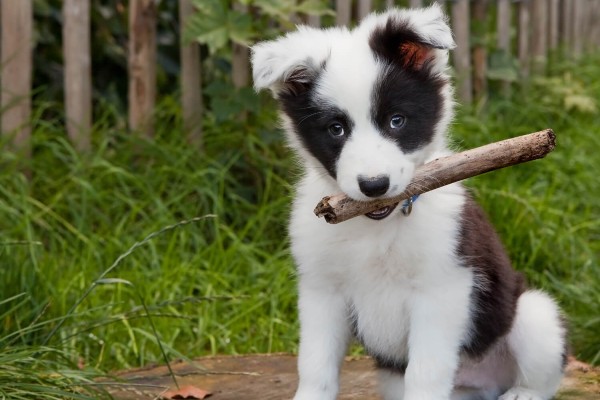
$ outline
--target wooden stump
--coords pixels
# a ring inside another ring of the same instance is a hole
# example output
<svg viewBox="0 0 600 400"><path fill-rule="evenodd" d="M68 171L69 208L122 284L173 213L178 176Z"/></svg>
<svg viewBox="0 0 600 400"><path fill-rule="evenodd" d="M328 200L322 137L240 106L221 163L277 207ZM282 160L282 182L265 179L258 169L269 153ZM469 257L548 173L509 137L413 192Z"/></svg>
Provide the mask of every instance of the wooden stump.
<svg viewBox="0 0 600 400"><path fill-rule="evenodd" d="M296 356L277 354L273 355L222 356L198 358L191 363L183 362L173 362L172 367L180 386L192 385L212 393L211 400L279 400L292 398L297 384ZM158 366L118 373L117 377L124 382L110 388L115 398L123 400L144 399L155 399L167 390L175 388L166 366ZM371 360L366 357L346 358L344 363L341 378L340 400L371 399L380 399L376 386L376 374ZM554 400L584 400L600 399L600 368L594 368L571 359L559 394Z"/></svg>

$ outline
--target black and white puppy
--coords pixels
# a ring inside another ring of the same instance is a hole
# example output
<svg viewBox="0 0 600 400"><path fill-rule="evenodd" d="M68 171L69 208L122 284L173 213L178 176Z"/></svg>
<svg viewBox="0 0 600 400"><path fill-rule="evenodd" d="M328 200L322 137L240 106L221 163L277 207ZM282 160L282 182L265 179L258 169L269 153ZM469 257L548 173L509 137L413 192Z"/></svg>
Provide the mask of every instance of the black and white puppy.
<svg viewBox="0 0 600 400"><path fill-rule="evenodd" d="M388 207L337 225L329 225L313 216L313 207L324 196L342 191L357 201L397 195L409 184L416 166L449 153L445 135L453 114L452 88L447 73L448 50L456 46L440 6L416 10L393 10L369 16L355 29L335 28L322 30L305 27L276 40L260 43L253 47L253 75L256 89L269 88L280 104L289 142L303 163L305 173L297 187L290 227L293 251L299 274L299 308L301 327L297 400L335 400L341 363L351 337L357 338L376 361L380 373L381 393L385 399L426 400L470 399L534 400L550 399L559 387L565 360L565 332L556 303L543 292L526 290L522 276L515 272L492 226L461 184L453 184L422 195L415 203L410 216L403 216L399 207Z"/></svg>

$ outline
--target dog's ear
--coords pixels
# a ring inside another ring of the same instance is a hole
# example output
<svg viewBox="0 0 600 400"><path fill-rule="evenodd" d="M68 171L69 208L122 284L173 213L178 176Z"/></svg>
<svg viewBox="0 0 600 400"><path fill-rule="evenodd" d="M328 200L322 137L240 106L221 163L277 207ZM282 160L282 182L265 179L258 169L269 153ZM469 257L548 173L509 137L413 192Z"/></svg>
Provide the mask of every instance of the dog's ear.
<svg viewBox="0 0 600 400"><path fill-rule="evenodd" d="M371 31L369 43L377 57L396 64L406 69L421 70L426 65L436 73L443 72L446 67L448 58L448 50L454 48L455 44L447 19L439 5L436 3L429 8L412 10L391 10L375 17L373 21L367 22Z"/></svg>
<svg viewBox="0 0 600 400"><path fill-rule="evenodd" d="M298 95L308 90L324 66L329 53L329 47L326 42L327 37L322 31L308 27L299 27L299 29L277 40L262 42L252 47L252 61L254 86L257 91L263 89L270 89L276 97L285 92L294 95Z"/></svg>

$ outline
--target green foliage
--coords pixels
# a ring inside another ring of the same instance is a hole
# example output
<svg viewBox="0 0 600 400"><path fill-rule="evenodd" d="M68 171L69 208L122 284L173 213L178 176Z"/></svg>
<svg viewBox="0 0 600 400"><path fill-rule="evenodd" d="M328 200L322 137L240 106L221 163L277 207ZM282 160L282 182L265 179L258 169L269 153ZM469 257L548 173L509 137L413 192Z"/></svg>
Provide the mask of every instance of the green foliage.
<svg viewBox="0 0 600 400"><path fill-rule="evenodd" d="M119 115L107 110L95 127L94 153L79 156L65 139L61 123L36 121L31 185L11 166L12 155L2 152L0 180L0 280L3 297L23 292L30 294L23 307L33 313L8 313L1 329L8 334L30 323L43 312L45 325L18 336L18 345L41 344L66 315L67 319L47 344L68 353L74 363L80 356L89 365L105 368L122 368L162 360L159 340L170 357L221 352L231 353L286 351L295 338L294 295L284 222L288 200L288 184L283 180L291 171L280 133L272 129L276 124L273 104L248 115L247 124L239 120L219 121L208 115L205 128L206 140L204 155L186 144L182 136L172 134L181 131L180 113L175 101L165 99L158 113L157 139L148 142L122 133ZM195 222L175 230L163 231L165 226L213 213L219 217ZM125 251L152 232L162 231L129 254ZM98 279L118 257L122 259L108 275ZM150 314L159 334L155 336L146 314ZM93 285L87 297L82 295ZM83 297L80 305L69 311Z"/></svg>
<svg viewBox="0 0 600 400"><path fill-rule="evenodd" d="M266 39L281 33L282 29L288 30L294 27L293 15L298 13L312 15L324 15L333 13L324 0L246 0L242 2L248 9L243 10L235 9L229 0L193 0L198 12L191 17L187 28L189 37L194 39L201 43L206 44L213 54L227 47L230 42L246 45L250 45L259 39Z"/></svg>
<svg viewBox="0 0 600 400"><path fill-rule="evenodd" d="M127 89L128 85L127 78L128 8L128 0L91 0L91 51L93 75L92 83L95 107L99 110L101 101L109 101L124 113L126 109ZM33 87L37 89L35 94L38 101L62 102L64 81L62 46L62 0L34 0L34 7L34 56ZM158 9L157 34L157 59L158 63L157 74L158 93L173 93L177 88L177 78L179 71L178 31L179 27L177 8L178 1L158 1L157 5ZM58 111L50 117L63 114ZM52 109L46 112L56 112Z"/></svg>
<svg viewBox="0 0 600 400"><path fill-rule="evenodd" d="M43 315L39 314L30 323L0 337L0 397L7 399L38 399L42 400L61 399L83 400L106 399L110 398L101 385L94 382L101 374L94 369L81 365L77 366L70 355L59 349L31 343L19 343L22 338L28 336L33 332L41 330L52 321L44 320L40 322ZM3 320L19 314L25 320L28 313L26 305L30 299L24 292L0 301L3 312L2 316Z"/></svg>
<svg viewBox="0 0 600 400"><path fill-rule="evenodd" d="M198 11L191 20L187 30L193 32L189 34L199 42L207 44L212 54L224 47L231 41L248 46L252 37L256 35L253 25L251 15L247 12L238 11L231 8L229 2L218 0L197 0L193 2Z"/></svg>
<svg viewBox="0 0 600 400"><path fill-rule="evenodd" d="M230 82L216 80L207 85L204 91L210 100L210 108L214 116L217 121L223 121L234 118L244 112L258 113L260 103L258 100L257 95L252 88L247 87L236 89Z"/></svg>
<svg viewBox="0 0 600 400"><path fill-rule="evenodd" d="M519 79L518 72L518 60L505 52L501 51L494 51L489 54L488 67L486 71L486 77L491 80L499 80L509 82L515 82Z"/></svg>
<svg viewBox="0 0 600 400"><path fill-rule="evenodd" d="M533 84L544 88L547 94L540 99L546 104L557 107L562 107L565 111L570 112L574 111L577 112L593 114L597 112L598 108L598 97L587 87L585 82L578 78L575 78L571 72L567 71L560 75L547 77L535 77Z"/></svg>

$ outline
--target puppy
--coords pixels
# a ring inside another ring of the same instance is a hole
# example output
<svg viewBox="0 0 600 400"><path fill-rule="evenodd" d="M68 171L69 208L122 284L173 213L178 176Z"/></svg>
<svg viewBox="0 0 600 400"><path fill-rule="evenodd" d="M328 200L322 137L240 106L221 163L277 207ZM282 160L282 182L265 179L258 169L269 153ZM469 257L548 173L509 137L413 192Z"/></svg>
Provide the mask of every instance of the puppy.
<svg viewBox="0 0 600 400"><path fill-rule="evenodd" d="M433 400L466 399L539 400L551 398L559 386L565 363L565 332L556 303L543 292L527 290L521 275L514 271L493 227L462 185L452 184L422 195L412 203L384 208L338 225L329 225L313 216L313 207L324 196L342 191L358 201L397 195L408 185L417 166L450 153L445 136L453 114L452 88L447 72L448 50L455 46L450 29L439 5L417 10L393 10L369 16L355 29L335 28L321 30L305 27L276 40L260 43L252 48L253 73L256 90L269 88L281 106L283 123L290 143L304 166L304 175L297 187L290 225L292 248L299 275L299 308L301 335L298 365L300 381L294 400L331 400L337 397L340 367L350 339L357 338L376 362L384 400Z"/></svg>

